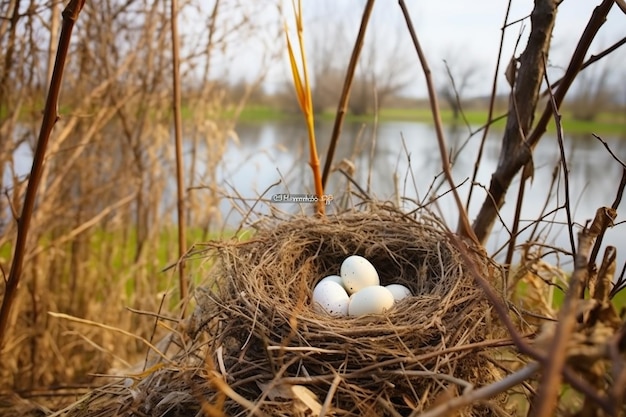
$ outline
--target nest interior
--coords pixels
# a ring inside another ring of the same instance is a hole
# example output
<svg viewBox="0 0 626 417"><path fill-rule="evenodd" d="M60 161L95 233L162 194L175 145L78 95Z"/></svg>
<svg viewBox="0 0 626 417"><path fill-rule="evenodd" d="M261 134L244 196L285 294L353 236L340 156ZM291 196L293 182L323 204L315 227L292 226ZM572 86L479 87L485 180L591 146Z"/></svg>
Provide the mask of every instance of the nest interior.
<svg viewBox="0 0 626 417"><path fill-rule="evenodd" d="M366 212L353 212L325 218L301 217L266 224L248 242L219 245L216 252L219 261L212 272L211 284L197 292L198 307L194 315L195 328L200 328L209 341L209 354L221 367L220 377L239 394L272 415L292 415L293 402L281 400L276 387L302 385L315 394L330 415L406 415L428 408L450 393L494 381L496 372L485 353L471 347L495 334L489 304L464 267L442 224L432 218L415 219L395 210L379 208ZM413 295L403 300L385 314L359 317L330 317L315 310L311 304L312 290L318 281L328 275L338 274L343 260L350 255L361 255L370 261L378 271L382 285L400 283L411 289ZM473 253L481 272L497 281L497 271L488 260ZM465 411L466 415L492 415L494 404L479 404ZM229 415L244 411L237 401L231 403Z"/></svg>

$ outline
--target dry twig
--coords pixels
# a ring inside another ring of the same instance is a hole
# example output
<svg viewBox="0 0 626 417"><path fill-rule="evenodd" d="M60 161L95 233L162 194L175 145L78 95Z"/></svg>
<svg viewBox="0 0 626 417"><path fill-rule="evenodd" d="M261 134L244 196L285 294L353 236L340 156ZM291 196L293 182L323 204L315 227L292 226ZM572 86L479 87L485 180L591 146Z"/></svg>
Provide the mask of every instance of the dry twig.
<svg viewBox="0 0 626 417"><path fill-rule="evenodd" d="M507 26L512 0L508 0L506 12L504 18L503 26L501 30L498 52L494 74L492 81L492 87L491 91L487 118L481 139L473 170L470 184L475 184L480 166L485 145L493 115L497 93L497 83L499 75L505 34L505 30ZM470 185L466 205L466 209L469 210L472 195L474 187Z"/></svg>
<svg viewBox="0 0 626 417"><path fill-rule="evenodd" d="M459 213L459 229L463 236L468 238L474 242L477 246L482 246L470 224L467 213L458 193L451 171L441 117L435 89L432 81L430 68L420 44L404 0L399 0L399 4L402 11L417 54L426 79L430 105L434 121L437 137L442 165L445 177L450 185Z"/></svg>
<svg viewBox="0 0 626 417"><path fill-rule="evenodd" d="M2 305L0 309L0 351L4 345L10 312L21 276L28 232L35 204L36 196L43 172L43 165L48 143L52 130L58 119L58 102L66 59L68 54L72 31L86 0L72 0L62 12L63 22L57 55L46 101L41 128L33 160L32 167L21 214L18 220L18 234L13 256L12 264L6 284Z"/></svg>
<svg viewBox="0 0 626 417"><path fill-rule="evenodd" d="M547 354L548 360L544 362L544 371L541 378L537 396L532 407L534 416L541 417L548 417L553 416L561 384L563 368L567 357L567 344L576 324L576 304L583 285L586 281L588 259L593 241L586 228L579 233L579 246L575 258L574 271L571 278L563 306L559 312L557 328Z"/></svg>
<svg viewBox="0 0 626 417"><path fill-rule="evenodd" d="M488 399L509 389L522 383L533 376L541 367L540 363L534 362L519 370L511 374L499 381L475 390L471 390L462 396L453 398L443 404L424 413L419 413L415 412L410 415L412 417L435 417L448 416L452 412L461 408L482 400Z"/></svg>
<svg viewBox="0 0 626 417"><path fill-rule="evenodd" d="M170 22L172 49L172 71L173 105L175 136L176 183L177 193L178 251L179 259L182 259L187 250L185 212L185 191L182 150L183 146L182 142L183 138L182 128L181 101L180 58L179 50L178 19L178 5L177 0L170 0ZM178 269L180 300L186 300L188 293L188 284L185 275L185 265L182 261L178 263ZM181 315L184 316L186 303L182 303Z"/></svg>
<svg viewBox="0 0 626 417"><path fill-rule="evenodd" d="M363 13L361 22L358 33L348 66L342 90L337 109L329 146L326 155L326 159L322 176L322 186L326 187L327 181L329 176L336 147L341 132L343 121L345 117L350 96L351 87L359 57L363 46L366 31L375 0L368 0Z"/></svg>

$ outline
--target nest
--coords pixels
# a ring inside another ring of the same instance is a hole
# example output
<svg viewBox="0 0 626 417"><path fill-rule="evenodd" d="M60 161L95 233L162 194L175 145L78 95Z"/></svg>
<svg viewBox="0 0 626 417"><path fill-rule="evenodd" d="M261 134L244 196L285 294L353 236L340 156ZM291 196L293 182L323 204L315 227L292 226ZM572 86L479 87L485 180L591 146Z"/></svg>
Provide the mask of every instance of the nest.
<svg viewBox="0 0 626 417"><path fill-rule="evenodd" d="M286 221L267 221L249 241L215 243L210 251L216 260L211 270L211 282L196 291L197 307L188 322L178 356L134 385L125 405L117 399L115 415L255 415L278 416L323 415L348 416L409 416L430 408L464 391L501 379L485 343L499 331L492 321L490 306L466 269L445 228L434 218L414 218L383 205L366 212L353 212L322 218L296 217ZM321 278L338 273L341 263L348 255L364 256L376 267L383 285L398 283L409 287L413 293L384 314L358 317L331 317L314 310L311 301L312 289ZM501 397L459 410L461 416L486 416L502 414ZM485 256L476 251L472 255L484 276L496 280L497 270ZM88 407L91 416L107 414Z"/></svg>

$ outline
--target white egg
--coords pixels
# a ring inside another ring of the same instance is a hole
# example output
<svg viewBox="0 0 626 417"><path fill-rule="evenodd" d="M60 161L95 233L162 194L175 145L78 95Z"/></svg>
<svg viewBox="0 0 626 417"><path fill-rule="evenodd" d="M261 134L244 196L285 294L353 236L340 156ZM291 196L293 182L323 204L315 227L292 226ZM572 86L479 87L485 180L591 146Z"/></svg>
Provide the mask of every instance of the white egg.
<svg viewBox="0 0 626 417"><path fill-rule="evenodd" d="M373 265L366 259L357 255L353 255L344 260L341 266L340 272L343 284L348 293L349 294L353 294L362 289L367 287L380 285L379 275Z"/></svg>
<svg viewBox="0 0 626 417"><path fill-rule="evenodd" d="M335 282L339 284L343 287L343 282L342 278L338 275L330 275L325 277L320 280L318 284L322 282L330 281Z"/></svg>
<svg viewBox="0 0 626 417"><path fill-rule="evenodd" d="M349 297L345 289L338 283L330 280L326 280L317 284L314 289L312 298L314 311L324 312L333 316L343 316L347 315L348 311Z"/></svg>
<svg viewBox="0 0 626 417"><path fill-rule="evenodd" d="M395 301L399 301L407 297L412 295L411 290L407 287L403 285L399 284L390 284L385 286L392 294L394 298Z"/></svg>
<svg viewBox="0 0 626 417"><path fill-rule="evenodd" d="M379 314L392 308L394 304L394 297L390 290L382 286L370 286L362 289L351 296L348 308L348 316L359 316L367 314Z"/></svg>

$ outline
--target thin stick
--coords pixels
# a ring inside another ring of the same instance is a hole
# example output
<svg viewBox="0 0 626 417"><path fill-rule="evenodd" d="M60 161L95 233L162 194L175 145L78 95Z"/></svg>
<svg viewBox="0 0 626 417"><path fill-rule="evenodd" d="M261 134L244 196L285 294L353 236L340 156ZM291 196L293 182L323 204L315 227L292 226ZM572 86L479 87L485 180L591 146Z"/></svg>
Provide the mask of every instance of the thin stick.
<svg viewBox="0 0 626 417"><path fill-rule="evenodd" d="M341 376L339 374L335 374L333 381L328 391L320 412L318 417L324 417L329 409L330 409L332 400L339 385L342 380Z"/></svg>
<svg viewBox="0 0 626 417"><path fill-rule="evenodd" d="M595 38L600 28L606 21L606 17L613 5L614 0L603 0L602 3L595 8L580 38L564 75L561 79L559 86L554 93L554 98L557 108L559 108L566 94L580 70L587 52L592 42ZM535 146L545 132L552 113L552 105L548 102L545 108L528 139L528 142L531 147Z"/></svg>
<svg viewBox="0 0 626 417"><path fill-rule="evenodd" d="M71 0L62 13L63 21L56 58L45 106L42 123L35 152L21 215L17 220L18 225L17 232L17 239L11 267L6 284L2 305L0 309L0 350L4 345L12 305L16 296L18 284L21 278L27 238L34 208L37 190L43 173L43 167L47 146L52 130L58 119L58 101L66 59L68 54L72 30L86 0Z"/></svg>
<svg viewBox="0 0 626 417"><path fill-rule="evenodd" d="M560 160L563 172L565 199L565 208L567 220L571 249L575 257L576 249L575 240L573 230L573 224L571 210L569 184L569 173L564 149L563 130L559 110L547 75L547 71L545 59L544 60L544 78L547 84L548 91L550 91L549 97L555 122L560 153ZM524 183L527 177L524 177L522 182Z"/></svg>
<svg viewBox="0 0 626 417"><path fill-rule="evenodd" d="M347 109L352 84L358 61L362 48L367 27L374 4L374 0L368 0L363 13L359 30L347 69L340 99L339 100L332 133L326 156L326 159L322 176L322 187L326 186L339 136L340 136L343 123Z"/></svg>
<svg viewBox="0 0 626 417"><path fill-rule="evenodd" d="M215 371L209 371L208 378L212 385L219 391L224 394L247 410L251 416L268 416L263 411L258 410L255 404L239 394L230 387L227 382L223 380L221 375Z"/></svg>
<svg viewBox="0 0 626 417"><path fill-rule="evenodd" d="M154 323L149 341L152 343L154 339L158 325L159 321L159 316L164 304L167 293L165 293L161 298L160 304L159 307L159 312ZM146 351L146 355L145 357L143 369L142 371L146 371L147 367L148 367L149 355L149 351Z"/></svg>
<svg viewBox="0 0 626 417"><path fill-rule="evenodd" d="M425 77L429 96L429 99L439 146L441 162L445 177L451 187L453 195L459 211L459 232L464 236L470 239L479 247L482 247L471 226L464 206L460 198L451 173L451 169L449 161L444 132L435 89L431 77L431 71L418 39L408 11L405 4L404 0L399 0L399 4L402 11L416 51L418 55Z"/></svg>
<svg viewBox="0 0 626 417"><path fill-rule="evenodd" d="M507 274L506 281L511 271L511 266L517 240L520 223L520 219L524 200L525 186L525 180L530 177L532 178L534 169L532 157L529 162L524 165L522 176L519 187L511 233L504 265L507 269L506 274ZM517 68L514 56L513 56L507 69L507 80L510 84L512 97L514 95L516 74ZM519 124L519 113L516 100L512 100L511 102ZM515 45L514 52L517 51L518 46L521 39L522 31L521 28ZM522 141L524 141L524 134L521 130ZM512 68L512 73L509 72L509 68Z"/></svg>
<svg viewBox="0 0 626 417"><path fill-rule="evenodd" d="M495 383L470 391L462 396L453 398L443 404L423 413L414 412L409 415L412 417L435 417L451 415L453 411L478 401L487 399L505 391L510 388L519 384L531 377L540 369L541 365L537 362L533 362L520 370Z"/></svg>
<svg viewBox="0 0 626 417"><path fill-rule="evenodd" d="M579 247L575 257L575 268L570 281L563 306L560 311L554 337L549 347L547 356L548 360L544 362L544 371L541 378L537 396L532 405L532 416L545 417L553 416L555 411L559 392L561 388L562 374L567 356L566 348L576 324L576 306L582 286L588 276L587 265L593 239L586 228L579 233Z"/></svg>
<svg viewBox="0 0 626 417"><path fill-rule="evenodd" d="M525 181L521 180L519 186L518 193L515 210L514 219L511 229L511 235L509 239L507 251L505 259L504 266L507 270L506 274L509 275L512 269L511 267L513 258L515 251L516 242L519 231L521 212L524 199L525 187ZM525 167L531 166L527 164Z"/></svg>
<svg viewBox="0 0 626 417"><path fill-rule="evenodd" d="M626 163L623 162L611 149L606 141L605 141L599 136L594 133L592 133L592 137L593 136L602 143L612 157L625 169L626 169ZM613 207L616 208L618 207Z"/></svg>
<svg viewBox="0 0 626 417"><path fill-rule="evenodd" d="M620 47L626 44L626 37L625 37L615 43L610 47L606 49L600 53L596 55L591 55L589 59L582 64L579 71L581 72L589 66L600 60L616 50ZM552 83L552 88L557 88L564 78L562 78ZM549 90L546 89L542 94L542 96L546 96L549 94Z"/></svg>
<svg viewBox="0 0 626 417"><path fill-rule="evenodd" d="M137 340L141 342L154 351L158 355L167 363L173 363L170 359L154 345L144 338L122 329L93 321L72 316L64 313L48 312L49 315L53 317L63 319L77 323L84 324L111 331L119 333Z"/></svg>
<svg viewBox="0 0 626 417"><path fill-rule="evenodd" d="M170 16L172 51L172 72L173 94L173 107L175 131L175 148L176 170L177 200L178 234L178 253L180 261L178 264L179 282L180 300L186 300L188 293L188 285L185 275L184 261L183 258L186 250L185 193L182 150L182 130L180 64L179 41L177 20L178 10L177 0L171 0ZM184 316L185 303L182 302L181 315Z"/></svg>

